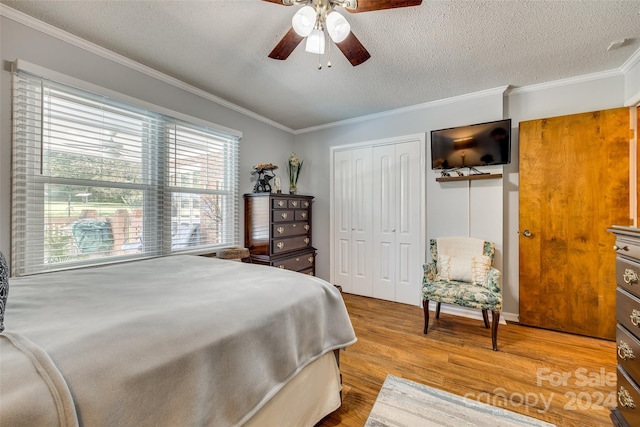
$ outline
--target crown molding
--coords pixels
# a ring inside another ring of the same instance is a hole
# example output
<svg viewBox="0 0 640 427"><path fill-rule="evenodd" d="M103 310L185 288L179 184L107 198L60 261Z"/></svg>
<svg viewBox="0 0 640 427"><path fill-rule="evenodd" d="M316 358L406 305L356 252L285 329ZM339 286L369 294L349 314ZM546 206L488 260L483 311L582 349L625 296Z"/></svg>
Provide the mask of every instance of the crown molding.
<svg viewBox="0 0 640 427"><path fill-rule="evenodd" d="M629 71L636 65L640 62L640 48L638 48L623 64L620 68L621 71L625 74Z"/></svg>
<svg viewBox="0 0 640 427"><path fill-rule="evenodd" d="M424 110L438 106L484 97L492 95L503 94L511 87L507 85L462 95L442 99L400 108L343 120L320 125L297 130L293 132L296 135L312 132L325 129L353 124L392 116L405 113Z"/></svg>
<svg viewBox="0 0 640 427"><path fill-rule="evenodd" d="M637 92L636 94L632 96L627 100L625 101L624 106L627 107L640 106L640 92Z"/></svg>
<svg viewBox="0 0 640 427"><path fill-rule="evenodd" d="M508 96L534 92L611 77L623 76L632 68L640 62L640 49L636 50L619 68L611 70L583 75L537 84L519 87L505 86L462 95L399 108L296 130L237 105L130 59L99 46L0 3L0 15L104 58L173 86L283 131L296 135L378 119L462 101L500 93ZM624 103L635 102L638 95Z"/></svg>
<svg viewBox="0 0 640 427"><path fill-rule="evenodd" d="M515 87L509 91L508 96L534 92L575 84L598 80L605 78L624 76L623 72L619 69L615 69L594 73L588 74L542 83L519 87Z"/></svg>
<svg viewBox="0 0 640 427"><path fill-rule="evenodd" d="M132 60L51 25L43 22L0 3L0 16L7 18L77 47L153 78L217 104L294 135L294 130L284 125L207 92Z"/></svg>

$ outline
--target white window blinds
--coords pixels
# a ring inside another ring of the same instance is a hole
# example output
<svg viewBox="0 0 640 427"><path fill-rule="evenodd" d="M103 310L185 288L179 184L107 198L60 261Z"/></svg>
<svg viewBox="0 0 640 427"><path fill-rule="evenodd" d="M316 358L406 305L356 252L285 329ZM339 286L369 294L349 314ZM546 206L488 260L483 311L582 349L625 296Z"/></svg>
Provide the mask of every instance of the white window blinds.
<svg viewBox="0 0 640 427"><path fill-rule="evenodd" d="M13 98L12 273L18 275L137 258L162 255L180 251L206 251L239 243L238 192L238 138L202 124L196 119L191 122L45 79L18 69L13 75Z"/></svg>

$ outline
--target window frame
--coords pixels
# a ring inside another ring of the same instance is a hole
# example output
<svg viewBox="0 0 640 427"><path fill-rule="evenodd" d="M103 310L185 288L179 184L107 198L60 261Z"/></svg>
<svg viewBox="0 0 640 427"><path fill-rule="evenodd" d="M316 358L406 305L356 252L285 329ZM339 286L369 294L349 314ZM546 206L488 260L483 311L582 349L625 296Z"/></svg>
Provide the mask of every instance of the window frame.
<svg viewBox="0 0 640 427"><path fill-rule="evenodd" d="M16 276L94 265L180 253L209 253L218 248L239 245L239 142L242 137L241 132L218 125L133 98L20 60L12 64L13 79L12 122L13 130L12 159L12 274ZM44 174L41 166L40 173L24 173L20 166L30 161L19 159L27 152L27 157L35 155L42 166L45 151L43 132L44 115L40 111L40 120L35 120L33 125L18 124L22 117L16 112L18 90L16 81L25 76L64 87L69 87L76 95L80 91L107 99L115 105L125 105L152 114L164 126L183 127L207 134L222 141L221 146L230 147L228 155L224 157L222 170L225 175L225 188L213 190L204 188L197 188L197 184L184 186L169 182L171 167L169 157L166 152L171 143L168 137L169 132L162 132L155 140L143 141L142 152L149 147L155 153L150 156L141 154L141 162L149 162L140 168L146 170L140 183L132 183L57 177ZM44 189L47 184L84 185L141 191L143 195L143 221L145 232L153 234L154 239L144 239L140 254L111 255L80 261L48 263L43 255L39 260L38 253L45 253L45 214L46 201L30 203L30 197L21 195L17 189L22 181L26 189L44 198ZM224 197L232 202L223 213L223 242L193 246L189 248L173 248L171 232L173 194L210 194ZM40 134L30 139L18 137L19 132L24 128L40 130ZM27 230L39 229L40 237L26 238ZM26 140L32 146L18 146ZM41 245L38 250L33 251L35 244Z"/></svg>

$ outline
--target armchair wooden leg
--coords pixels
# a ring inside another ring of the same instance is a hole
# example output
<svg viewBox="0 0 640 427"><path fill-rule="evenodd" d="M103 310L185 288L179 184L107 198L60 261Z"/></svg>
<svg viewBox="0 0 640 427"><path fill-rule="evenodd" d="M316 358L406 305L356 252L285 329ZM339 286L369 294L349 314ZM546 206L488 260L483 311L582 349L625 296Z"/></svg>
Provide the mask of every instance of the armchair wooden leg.
<svg viewBox="0 0 640 427"><path fill-rule="evenodd" d="M426 334L428 333L429 313L429 301L427 300L423 300L424 321L424 332L422 333Z"/></svg>
<svg viewBox="0 0 640 427"><path fill-rule="evenodd" d="M439 319L440 314L440 310L441 304L442 303L438 302L436 304L436 319Z"/></svg>
<svg viewBox="0 0 640 427"><path fill-rule="evenodd" d="M489 328L488 310L484 309L482 312L485 328Z"/></svg>
<svg viewBox="0 0 640 427"><path fill-rule="evenodd" d="M493 350L497 352L497 337L498 327L500 316L500 312L498 311L493 311L492 314L492 324L491 330L492 342Z"/></svg>

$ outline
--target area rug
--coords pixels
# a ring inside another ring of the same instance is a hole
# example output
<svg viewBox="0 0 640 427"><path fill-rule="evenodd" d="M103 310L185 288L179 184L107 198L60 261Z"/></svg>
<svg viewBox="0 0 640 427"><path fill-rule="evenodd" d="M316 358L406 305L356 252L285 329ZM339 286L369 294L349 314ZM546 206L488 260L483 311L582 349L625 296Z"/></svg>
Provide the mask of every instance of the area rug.
<svg viewBox="0 0 640 427"><path fill-rule="evenodd" d="M510 411L456 395L397 377L388 375L375 402L365 427L462 427L466 426L481 427L549 427L554 425Z"/></svg>

